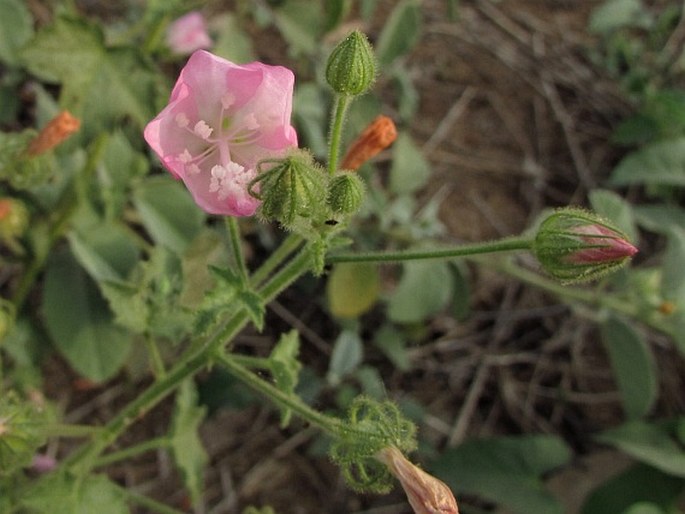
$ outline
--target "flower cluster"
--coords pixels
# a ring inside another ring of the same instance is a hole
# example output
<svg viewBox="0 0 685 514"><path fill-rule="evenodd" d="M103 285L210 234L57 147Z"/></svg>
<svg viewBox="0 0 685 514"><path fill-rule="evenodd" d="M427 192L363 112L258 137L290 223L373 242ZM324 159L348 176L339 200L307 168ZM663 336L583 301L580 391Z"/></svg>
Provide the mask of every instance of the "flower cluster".
<svg viewBox="0 0 685 514"><path fill-rule="evenodd" d="M209 213L222 215L247 216L254 214L260 201L247 192L248 184L256 177L258 161L283 156L288 148L297 147L297 135L290 123L294 76L287 68L254 62L244 65L237 65L203 50L199 50L192 54L182 71L172 92L169 103L145 128L144 137L170 173L183 181L200 207Z"/></svg>

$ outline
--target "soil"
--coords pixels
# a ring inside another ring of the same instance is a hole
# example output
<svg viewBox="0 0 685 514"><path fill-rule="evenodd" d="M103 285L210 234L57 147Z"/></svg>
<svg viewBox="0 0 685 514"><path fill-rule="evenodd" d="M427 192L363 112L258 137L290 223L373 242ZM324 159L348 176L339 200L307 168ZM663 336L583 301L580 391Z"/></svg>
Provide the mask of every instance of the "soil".
<svg viewBox="0 0 685 514"><path fill-rule="evenodd" d="M586 49L595 43L586 30L589 15L599 0L459 0L456 21L449 21L444 0L424 0L422 38L406 62L420 94L420 108L407 128L422 148L434 169L433 179L420 198L424 201L441 194L440 217L451 241L475 241L517 234L529 226L544 208L585 203L588 191L602 182L621 154L608 143L613 127L631 108L613 82L589 60ZM468 438L520 433L559 434L584 460L552 478L552 486L565 501L566 512L576 513L582 494L625 462L593 444L590 434L622 420L618 395L594 326L555 298L482 267L471 266L471 316L459 322L447 315L432 320L420 345L411 348L412 372L402 374L369 350L381 372L389 397L422 403L426 414L419 427L422 439L442 451ZM319 433L297 425L281 431L276 413L268 405L251 403L246 407L214 411L201 431L211 460L206 479L205 511L212 514L239 513L246 505L272 505L278 514L344 513L407 514L411 512L399 488L387 496L359 495L346 488L337 470L320 451ZM130 398L144 383L109 384L106 390L78 392L61 364L53 363L52 396L68 409L69 421L90 423L106 419L125 398ZM109 470L119 482L182 509L189 502L167 453L160 451ZM304 327L305 359L323 369L337 329L318 306L302 302L293 292L269 310L275 325ZM685 411L681 361L664 341L652 340L664 376L658 411L665 415ZM169 403L154 410L119 443L123 447L140 438L158 436L168 430ZM244 334L238 342L253 349L271 344L267 335ZM368 30L373 41L383 21L380 17ZM387 12L394 2L382 0L378 12ZM464 498L464 504L489 507L472 498Z"/></svg>

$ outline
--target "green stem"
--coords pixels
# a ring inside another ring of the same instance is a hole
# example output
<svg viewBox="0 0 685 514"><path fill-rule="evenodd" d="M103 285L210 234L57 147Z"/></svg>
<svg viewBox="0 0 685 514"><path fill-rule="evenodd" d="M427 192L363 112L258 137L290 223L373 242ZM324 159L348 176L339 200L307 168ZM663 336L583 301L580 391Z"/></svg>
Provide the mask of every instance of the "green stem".
<svg viewBox="0 0 685 514"><path fill-rule="evenodd" d="M242 248L242 241L240 235L240 231L237 218L232 216L229 216L225 218L229 234L232 253L234 261L238 269L242 282L246 285L248 278L248 270L244 258Z"/></svg>
<svg viewBox="0 0 685 514"><path fill-rule="evenodd" d="M156 378L162 377L165 373L165 368L164 363L155 340L148 332L144 336L145 343L147 348L150 360L153 373Z"/></svg>
<svg viewBox="0 0 685 514"><path fill-rule="evenodd" d="M146 452L160 448L168 447L170 443L168 438L165 436L152 439L126 449L110 453L99 458L94 461L93 467L101 467L133 457Z"/></svg>
<svg viewBox="0 0 685 514"><path fill-rule="evenodd" d="M421 250L409 250L393 252L375 252L335 255L327 257L327 262L331 263L350 262L396 262L410 260L450 258L517 250L529 250L534 242L529 238L513 237L482 243L466 244L448 248Z"/></svg>
<svg viewBox="0 0 685 514"><path fill-rule="evenodd" d="M55 423L53 424L48 424L40 427L40 432L46 437L59 437L78 438L96 435L102 431L102 427L97 427L86 425L79 425Z"/></svg>
<svg viewBox="0 0 685 514"><path fill-rule="evenodd" d="M328 167L329 175L333 176L337 170L340 147L346 112L351 102L352 97L348 95L338 95L335 105L332 120L329 145L329 158Z"/></svg>
<svg viewBox="0 0 685 514"><path fill-rule="evenodd" d="M92 467L97 457L110 445L131 425L171 393L186 379L209 365L220 349L225 346L245 327L249 320L247 313L242 308L232 316L221 330L199 349L194 348L179 358L176 365L122 409L95 438L64 460L64 465L72 467L82 467L84 472ZM297 279L309 270L311 261L308 250L304 249L288 263L262 287L257 291L267 304Z"/></svg>
<svg viewBox="0 0 685 514"><path fill-rule="evenodd" d="M297 395L286 393L257 376L239 362L240 358L232 355L221 354L216 357L226 370L251 388L261 393L271 401L283 408L292 410L296 415L334 437L340 435L344 427L340 419L326 415L308 406Z"/></svg>
<svg viewBox="0 0 685 514"><path fill-rule="evenodd" d="M277 248L270 255L264 262L259 269L254 272L251 278L252 284L256 286L260 284L290 255L303 243L302 237L296 234L289 234Z"/></svg>

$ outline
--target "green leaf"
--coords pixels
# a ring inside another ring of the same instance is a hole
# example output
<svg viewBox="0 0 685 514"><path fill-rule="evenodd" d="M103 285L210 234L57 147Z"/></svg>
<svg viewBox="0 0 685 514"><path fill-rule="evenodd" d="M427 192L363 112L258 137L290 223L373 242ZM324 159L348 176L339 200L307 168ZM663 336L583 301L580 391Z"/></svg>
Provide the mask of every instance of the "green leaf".
<svg viewBox="0 0 685 514"><path fill-rule="evenodd" d="M423 155L421 151L413 142L411 138L408 134L401 132L393 146L393 159L390 174L390 190L394 193L399 195L412 193L424 186L426 184L431 173L430 165Z"/></svg>
<svg viewBox="0 0 685 514"><path fill-rule="evenodd" d="M380 35L376 47L376 54L379 61L382 66L387 66L399 57L409 52L418 41L420 36L421 22L421 17L420 2L417 0L404 0L396 5L386 22Z"/></svg>
<svg viewBox="0 0 685 514"><path fill-rule="evenodd" d="M33 34L33 23L30 12L23 0L3 0L0 4L0 60L12 66L16 65L18 60L18 51L24 44L30 40Z"/></svg>
<svg viewBox="0 0 685 514"><path fill-rule="evenodd" d="M319 49L319 41L320 31L324 23L324 18L321 3L308 0L289 0L275 11L275 23L288 45L288 51L291 56L314 55Z"/></svg>
<svg viewBox="0 0 685 514"><path fill-rule="evenodd" d="M145 227L157 244L166 246L178 254L183 253L187 246L199 233L204 224L205 215L195 204L190 195L181 184L166 176L151 177L137 185L134 191L133 200Z"/></svg>
<svg viewBox="0 0 685 514"><path fill-rule="evenodd" d="M120 225L115 223L99 223L91 227L80 231L73 230L68 234L68 238L72 252L79 262L94 280L98 281L111 280L121 280L126 278L137 262L139 257L139 251L135 241L129 232Z"/></svg>
<svg viewBox="0 0 685 514"><path fill-rule="evenodd" d="M642 464L638 464L600 484L588 497L582 508L582 514L604 514L618 512L622 512L638 502L649 502L659 506L670 512L676 512L675 507L678 498L682 493L685 481L662 472L652 467Z"/></svg>
<svg viewBox="0 0 685 514"><path fill-rule="evenodd" d="M658 233L667 234L675 227L685 228L685 209L675 205L659 204L653 205L642 205L633 207L633 211L636 219L639 224L648 230Z"/></svg>
<svg viewBox="0 0 685 514"><path fill-rule="evenodd" d="M434 261L410 261L403 264L404 271L398 286L388 301L388 317L393 321L400 323L417 323L439 312L447 305L452 294L452 278L447 262Z"/></svg>
<svg viewBox="0 0 685 514"><path fill-rule="evenodd" d="M640 502L635 504L634 504L623 512L623 514L668 514L656 505L652 503L644 502Z"/></svg>
<svg viewBox="0 0 685 514"><path fill-rule="evenodd" d="M243 30L243 25L237 17L227 12L216 17L213 22L219 29L218 31L219 35L212 49L213 53L232 62L239 63L246 63L255 60L255 56L251 39L247 33Z"/></svg>
<svg viewBox="0 0 685 514"><path fill-rule="evenodd" d="M177 394L175 408L172 420L170 436L170 443L174 460L181 472L185 485L190 493L193 504L198 505L204 486L204 471L208 461L208 457L198 435L198 429L206 414L206 407L197 407L197 394L193 381L187 380L181 386Z"/></svg>
<svg viewBox="0 0 685 514"><path fill-rule="evenodd" d="M82 120L81 135L85 137L93 137L103 130L111 128L114 123L132 119L140 129L154 114L156 109L155 100L159 98L157 77L134 48L121 48L109 49L105 47L102 33L98 26L79 19L72 19L63 17L41 30L23 50L21 55L26 68L37 77L49 82L62 84L60 103Z"/></svg>
<svg viewBox="0 0 685 514"><path fill-rule="evenodd" d="M111 312L95 285L69 252L62 251L54 255L48 263L43 293L43 309L47 330L58 349L74 369L87 378L100 383L116 374L126 360L132 340L129 334L113 324Z"/></svg>
<svg viewBox="0 0 685 514"><path fill-rule="evenodd" d="M351 373L361 364L363 357L363 345L360 337L357 332L349 330L343 330L338 337L335 342L329 365L329 369L327 375L327 380L332 385L338 385L342 379Z"/></svg>
<svg viewBox="0 0 685 514"><path fill-rule="evenodd" d="M269 365L277 388L285 393L290 394L294 393L299 380L299 376L302 366L298 359L300 343L299 336L296 330L293 330L288 333L281 336L279 341L272 351L269 357ZM289 423L292 413L291 409L283 409L281 416L281 427L285 428Z"/></svg>
<svg viewBox="0 0 685 514"><path fill-rule="evenodd" d="M610 220L634 242L637 238L637 231L635 226L635 222L632 210L632 205L615 192L602 189L595 189L589 193L589 197L593 210L602 216Z"/></svg>
<svg viewBox="0 0 685 514"><path fill-rule="evenodd" d="M562 514L563 509L560 503L546 490L540 477L544 474L567 463L571 456L571 452L561 439L553 436L520 436L468 441L456 448L447 450L430 468L455 491L464 494L473 494L506 507L515 513Z"/></svg>
<svg viewBox="0 0 685 514"><path fill-rule="evenodd" d="M607 33L620 28L628 26L633 26L644 14L643 6L640 0L607 0L596 9L592 14L590 19L589 28L592 32L599 33Z"/></svg>
<svg viewBox="0 0 685 514"><path fill-rule="evenodd" d="M374 334L373 342L398 369L402 371L408 371L411 365L407 349L407 343L406 336L399 330L390 324L385 324Z"/></svg>
<svg viewBox="0 0 685 514"><path fill-rule="evenodd" d="M333 315L340 318L356 318L371 309L378 299L380 287L380 279L377 268L374 264L360 263L341 263L334 266L329 276L326 287L326 292L330 310Z"/></svg>
<svg viewBox="0 0 685 514"><path fill-rule="evenodd" d="M606 431L595 437L598 441L616 447L639 461L658 469L664 472L685 479L685 452L670 432L667 427L640 421L631 421L615 429Z"/></svg>
<svg viewBox="0 0 685 514"><path fill-rule="evenodd" d="M62 473L48 475L31 488L29 492L22 497L22 506L27 509L33 514L91 514L95 512L99 514L129 514L125 499L125 495L121 489L104 475L90 475L76 478Z"/></svg>
<svg viewBox="0 0 685 514"><path fill-rule="evenodd" d="M612 316L602 324L602 340L608 353L614 375L621 395L623 407L627 417L631 419L639 418L648 414L658 397L658 379L655 361L647 343L642 336L630 325L619 318Z"/></svg>
<svg viewBox="0 0 685 514"><path fill-rule="evenodd" d="M662 293L665 299L673 301L677 306L685 306L685 266L682 265L685 261L685 229L676 227L672 227L668 236L668 240L666 250L663 257L662 268Z"/></svg>
<svg viewBox="0 0 685 514"><path fill-rule="evenodd" d="M685 137L661 141L648 145L641 149L630 154L621 161L613 171L610 181L612 185L622 186L634 184L645 184L679 186L685 186Z"/></svg>

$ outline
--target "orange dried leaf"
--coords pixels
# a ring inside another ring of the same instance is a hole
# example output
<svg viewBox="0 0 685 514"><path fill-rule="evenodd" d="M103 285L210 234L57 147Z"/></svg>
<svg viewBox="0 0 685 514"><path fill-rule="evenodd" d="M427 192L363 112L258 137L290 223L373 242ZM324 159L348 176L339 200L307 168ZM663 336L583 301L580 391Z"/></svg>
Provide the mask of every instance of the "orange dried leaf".
<svg viewBox="0 0 685 514"><path fill-rule="evenodd" d="M45 153L63 142L80 128L80 120L76 118L67 111L63 111L48 122L35 138L31 142L27 150L28 156L36 156Z"/></svg>
<svg viewBox="0 0 685 514"><path fill-rule="evenodd" d="M378 115L365 129L362 133L352 144L348 150L342 162L342 169L356 170L363 164L391 145L397 137L397 131L394 123L391 118L383 115Z"/></svg>

